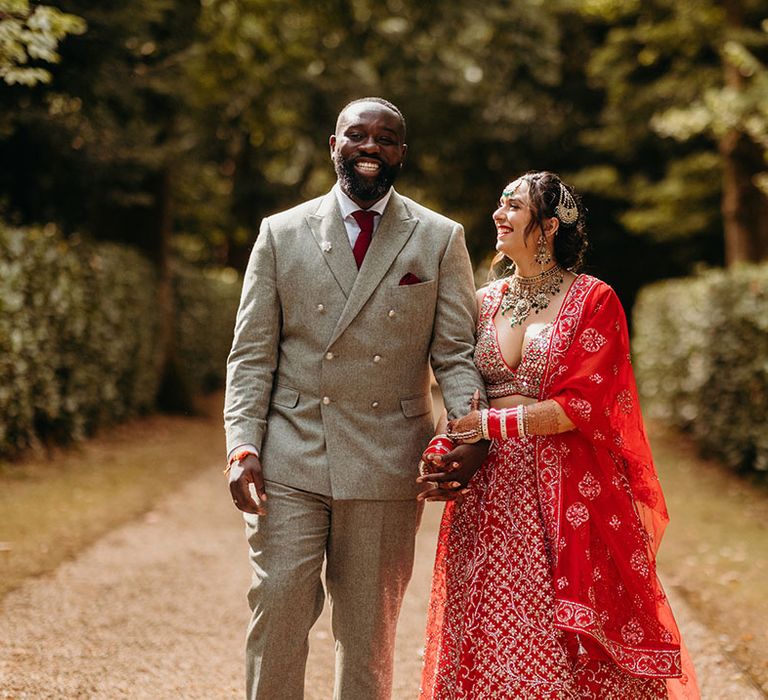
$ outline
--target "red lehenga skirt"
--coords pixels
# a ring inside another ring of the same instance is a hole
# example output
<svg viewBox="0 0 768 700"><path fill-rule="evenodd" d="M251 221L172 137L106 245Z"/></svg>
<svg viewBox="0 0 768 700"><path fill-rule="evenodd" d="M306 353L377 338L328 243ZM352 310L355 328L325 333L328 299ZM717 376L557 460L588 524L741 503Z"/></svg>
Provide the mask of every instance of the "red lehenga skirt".
<svg viewBox="0 0 768 700"><path fill-rule="evenodd" d="M565 634L554 625L554 588L542 514L537 495L534 440L527 437L493 444L485 464L472 480L468 495L461 504L447 503L441 526L429 610L424 667L420 697L435 700L549 699L656 700L668 697L665 679L632 676L610 661L597 661L579 653L580 638Z"/></svg>

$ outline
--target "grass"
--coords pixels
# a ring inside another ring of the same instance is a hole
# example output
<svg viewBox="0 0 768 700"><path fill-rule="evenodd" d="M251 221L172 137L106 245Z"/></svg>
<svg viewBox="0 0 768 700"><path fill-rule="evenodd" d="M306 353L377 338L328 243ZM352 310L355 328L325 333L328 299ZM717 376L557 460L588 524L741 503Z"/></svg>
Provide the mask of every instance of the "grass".
<svg viewBox="0 0 768 700"><path fill-rule="evenodd" d="M21 584L26 578L51 571L63 561L72 557L107 531L146 512L191 474L223 463L225 450L221 413L221 395L216 395L202 402L199 415L194 417L152 416L112 428L72 449L55 451L46 457L34 456L22 462L0 465L0 597Z"/></svg>
<svg viewBox="0 0 768 700"><path fill-rule="evenodd" d="M768 692L768 627L768 491L765 486L730 472L720 465L699 456L693 443L685 437L652 424L650 428L654 456L667 500L671 521L659 552L659 565L664 581L681 593L696 611L702 621L720 636L723 647L764 692Z"/></svg>

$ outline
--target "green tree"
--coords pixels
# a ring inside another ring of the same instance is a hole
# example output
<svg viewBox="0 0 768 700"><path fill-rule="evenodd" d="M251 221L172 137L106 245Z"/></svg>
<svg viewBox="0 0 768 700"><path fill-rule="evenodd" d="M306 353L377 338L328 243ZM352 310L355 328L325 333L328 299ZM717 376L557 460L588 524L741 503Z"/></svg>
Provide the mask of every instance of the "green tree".
<svg viewBox="0 0 768 700"><path fill-rule="evenodd" d="M723 246L726 263L766 257L766 199L755 186L754 175L760 170L761 150L743 127L735 125L720 133L713 126L728 114L728 100L722 100L710 110L708 123L697 129L683 128L683 121L701 121L703 96L743 93L743 80L728 57L730 43L736 36L758 46L757 28L763 9L757 1L718 3L711 0L628 2L590 0L579 4L583 17L605 25L605 36L591 56L587 69L589 79L606 94L597 127L586 135L586 142L602 155L603 162L580 172L581 182L593 191L611 193L626 205L618 220L630 231L650 235L660 241L673 241L681 252L692 245L711 252L706 256L715 262L723 253L713 256L714 245Z"/></svg>
<svg viewBox="0 0 768 700"><path fill-rule="evenodd" d="M465 221L470 232L490 231L488 214L506 177L546 161L554 167L566 162L571 151L561 145L576 142L561 136L575 125L572 112L560 106L563 65L560 18L551 10L534 0L458 3L439 0L429 3L359 0L296 1L288 7L274 0L213 0L205 4L202 24L207 40L195 71L210 111L218 117L219 146L232 174L233 208L236 240L249 239L264 213L322 192L334 181L328 158L327 140L339 108L349 99L375 93L389 98L401 106L409 121L410 157L403 182L408 192ZM477 251L490 249L489 241L471 240ZM549 157L552 142L560 144L556 159Z"/></svg>
<svg viewBox="0 0 768 700"><path fill-rule="evenodd" d="M471 251L476 262L493 252L494 232L489 215L504 183L524 170L547 168L569 175L599 161L592 136L606 98L604 88L585 73L585 67L611 27L602 17L585 15L580 3L515 0L416 3L397 0L375 3L366 0L298 1L287 7L272 0L212 0L204 5L201 30L206 39L192 69L200 85L193 91L203 103L216 139L209 142L218 153L219 171L231 176L232 205L226 258L240 267L262 215L323 192L333 181L326 143L337 112L347 99L378 93L399 104L409 119L409 159L400 188L465 223ZM630 236L622 220L632 186L591 188L588 193L593 251L590 270L607 278L629 303L651 269L656 276L682 273L692 258L701 259L702 240L717 240L717 174L707 173L702 185L713 204L709 209L708 229L681 244ZM657 168L674 154L691 152L690 146L671 146L649 129L650 110L637 128L658 151L649 158ZM602 152L608 168L617 173L634 165L632 158L620 159L610 147L624 137L619 130L606 136Z"/></svg>
<svg viewBox="0 0 768 700"><path fill-rule="evenodd" d="M693 260L717 261L721 255L720 161L709 137L695 136L685 142L665 137L649 126L668 108L692 104L700 92L696 81L715 84L722 76L716 11L704 0L673 7L670 1L566 0L492 0L488 1L342 0L206 0L200 4L169 0L138 0L126 7L62 0L62 11L85 17L89 33L64 41L51 90L15 85L0 93L0 110L9 127L0 136L0 160L15 163L15 173L0 171L0 211L15 222L56 221L67 231L84 230L95 236L132 242L152 256L162 271L174 250L192 259L242 265L262 216L327 190L334 179L326 145L337 111L349 99L377 93L400 104L408 118L411 149L401 188L465 224L475 260L492 252L494 235L489 216L503 183L530 168L546 168L573 175L587 195L594 248L592 269L616 285L626 302L647 278L684 272Z"/></svg>
<svg viewBox="0 0 768 700"><path fill-rule="evenodd" d="M38 5L32 8L27 0L0 0L0 78L8 85L20 84L31 85L50 82L51 76L49 71L37 63L58 63L59 57L57 50L58 45L68 34L82 34L86 27L85 23L80 17L62 12L52 6Z"/></svg>
<svg viewBox="0 0 768 700"><path fill-rule="evenodd" d="M165 368L160 401L173 408L188 406L189 398L180 381L174 345L171 254L174 229L174 174L185 167L186 156L196 132L187 101L185 60L194 51L199 5L171 0L143 0L125 5L98 5L80 0L61 0L62 9L85 18L90 31L61 45L62 64L52 69L53 88L44 91L19 85L0 96L5 111L9 135L0 146L0 155L17 165L14 172L0 175L6 202L6 216L15 222L55 221L67 232L85 231L96 237L127 241L137 246L156 263L160 280L159 304L163 321L158 360Z"/></svg>
<svg viewBox="0 0 768 700"><path fill-rule="evenodd" d="M746 26L747 16L743 3L731 1L724 3L726 29L720 50L723 67L721 83L708 86L695 101L683 107L673 107L654 117L653 126L659 134L686 141L702 134L716 141L723 166L722 214L724 222L727 263L768 259L768 175L765 170L768 153L768 71L756 54L768 45L768 20L762 21L762 31Z"/></svg>

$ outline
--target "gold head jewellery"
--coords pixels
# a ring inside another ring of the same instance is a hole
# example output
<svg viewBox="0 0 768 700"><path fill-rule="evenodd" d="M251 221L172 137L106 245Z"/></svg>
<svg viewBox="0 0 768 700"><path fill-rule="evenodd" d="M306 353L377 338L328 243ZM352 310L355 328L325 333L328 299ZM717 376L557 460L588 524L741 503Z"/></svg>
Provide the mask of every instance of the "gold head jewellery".
<svg viewBox="0 0 768 700"><path fill-rule="evenodd" d="M560 191L558 204L555 208L555 213L557 217L563 224L570 225L576 223L579 217L578 207L573 196L567 188L560 182Z"/></svg>

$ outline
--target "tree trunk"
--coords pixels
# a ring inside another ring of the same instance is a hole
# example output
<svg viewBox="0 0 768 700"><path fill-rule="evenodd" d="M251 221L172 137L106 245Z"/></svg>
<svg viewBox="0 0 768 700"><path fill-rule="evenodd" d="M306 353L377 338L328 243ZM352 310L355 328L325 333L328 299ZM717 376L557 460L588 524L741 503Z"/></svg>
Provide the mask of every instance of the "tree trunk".
<svg viewBox="0 0 768 700"><path fill-rule="evenodd" d="M757 262L768 258L768 199L755 184L755 175L764 169L764 162L761 148L746 135L736 130L731 130L720 140L719 149L723 164L723 187L721 209L723 218L725 242L725 261L727 266L742 262ZM743 9L740 0L724 0L728 29L735 30L744 26ZM725 62L724 69L726 86L737 91L743 89L744 79L737 67Z"/></svg>
<svg viewBox="0 0 768 700"><path fill-rule="evenodd" d="M166 166L157 176L155 191L157 232L156 262L158 273L158 304L160 323L158 338L158 358L160 373L160 382L157 398L157 404L160 409L176 413L189 413L192 409L192 393L180 370L176 339L176 311L172 257L173 214L172 179L170 166Z"/></svg>

